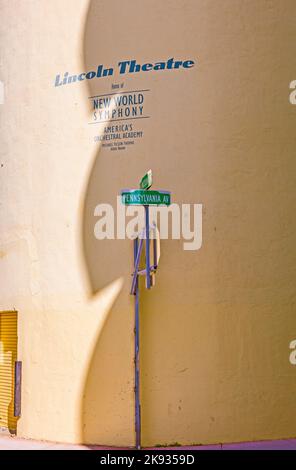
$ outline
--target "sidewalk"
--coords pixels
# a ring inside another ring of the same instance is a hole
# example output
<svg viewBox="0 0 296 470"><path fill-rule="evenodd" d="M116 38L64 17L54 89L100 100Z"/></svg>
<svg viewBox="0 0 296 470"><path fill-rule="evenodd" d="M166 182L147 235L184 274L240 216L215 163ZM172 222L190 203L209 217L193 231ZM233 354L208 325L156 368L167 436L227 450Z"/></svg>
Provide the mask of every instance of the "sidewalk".
<svg viewBox="0 0 296 470"><path fill-rule="evenodd" d="M7 436L0 436L0 450L128 450L128 448L118 448L102 446L65 444L43 441L38 441ZM162 450L170 449L183 450L296 450L296 439L289 439L285 440L263 441L229 444L223 444L203 446L162 447L158 449Z"/></svg>

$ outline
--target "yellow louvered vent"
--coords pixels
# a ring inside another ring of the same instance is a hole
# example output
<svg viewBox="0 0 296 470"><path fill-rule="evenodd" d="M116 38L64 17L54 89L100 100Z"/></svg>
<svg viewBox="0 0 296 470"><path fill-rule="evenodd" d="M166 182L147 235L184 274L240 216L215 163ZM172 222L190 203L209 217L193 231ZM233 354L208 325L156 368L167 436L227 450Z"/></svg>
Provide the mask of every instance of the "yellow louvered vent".
<svg viewBox="0 0 296 470"><path fill-rule="evenodd" d="M17 359L17 312L0 312L0 428L7 428L12 432L16 431L17 418L14 415L14 372L15 362Z"/></svg>

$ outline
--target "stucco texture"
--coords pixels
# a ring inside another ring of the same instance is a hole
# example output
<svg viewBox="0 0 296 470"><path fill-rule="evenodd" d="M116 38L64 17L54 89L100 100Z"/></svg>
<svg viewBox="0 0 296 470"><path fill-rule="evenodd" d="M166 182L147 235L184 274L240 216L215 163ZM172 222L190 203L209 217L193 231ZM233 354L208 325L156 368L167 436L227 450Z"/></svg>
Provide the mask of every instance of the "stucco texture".
<svg viewBox="0 0 296 470"><path fill-rule="evenodd" d="M113 203L122 188L133 187L150 167L154 174L154 187L170 189L175 203L199 203L203 205L203 244L198 251L183 251L183 240L162 240L156 287L148 292L141 285L141 363L142 445L176 444L189 445L295 437L296 368L289 361L289 343L296 338L295 296L295 186L296 108L289 103L289 84L295 77L295 28L296 6L295 0L128 0L66 0L36 1L0 0L0 38L1 48L0 79L4 84L4 104L0 105L0 178L0 310L18 310L19 359L23 361L22 415L18 422L18 436L66 442L125 446L134 444L133 338L133 298L129 294L133 252L131 240L97 240L94 236L94 209L100 202ZM113 152L93 141L101 126L89 125L92 111L89 96L111 93L112 84L121 82L127 90L148 89L145 105L150 118L142 121L143 138L122 152ZM171 59L194 59L195 65L190 69L142 72L121 77L116 75L54 87L55 75L96 70L97 65L114 66L121 60L135 59L140 63Z"/></svg>

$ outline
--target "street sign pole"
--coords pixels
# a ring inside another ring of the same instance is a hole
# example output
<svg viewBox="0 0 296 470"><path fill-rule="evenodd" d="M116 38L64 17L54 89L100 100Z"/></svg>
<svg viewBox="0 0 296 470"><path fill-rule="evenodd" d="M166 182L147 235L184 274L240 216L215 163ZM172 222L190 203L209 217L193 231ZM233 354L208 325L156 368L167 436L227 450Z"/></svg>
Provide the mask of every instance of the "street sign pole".
<svg viewBox="0 0 296 470"><path fill-rule="evenodd" d="M140 189L122 190L121 193L122 203L125 205L143 205L145 212L145 227L141 235L134 240L134 269L130 293L135 296L135 330L134 363L135 385L134 389L135 393L135 424L136 446L137 450L141 448L141 414L140 391L140 323L139 300L139 275L145 275L146 279L146 288L149 289L152 287L152 280L156 271L158 263L157 254L157 242L154 236L153 241L153 264L151 267L150 252L150 233L149 206L169 206L171 202L170 192L161 190L162 191L150 190L152 183L152 172L150 169L144 176L140 183ZM145 237L145 269L139 269L144 237Z"/></svg>
<svg viewBox="0 0 296 470"><path fill-rule="evenodd" d="M135 355L134 359L135 363L135 421L136 445L136 449L141 449L141 417L140 394L140 359L139 355L140 349L140 339L139 334L140 330L139 319L139 284L138 275L136 276L135 295ZM136 269L137 258L138 254L138 240L137 237L134 241L134 269Z"/></svg>

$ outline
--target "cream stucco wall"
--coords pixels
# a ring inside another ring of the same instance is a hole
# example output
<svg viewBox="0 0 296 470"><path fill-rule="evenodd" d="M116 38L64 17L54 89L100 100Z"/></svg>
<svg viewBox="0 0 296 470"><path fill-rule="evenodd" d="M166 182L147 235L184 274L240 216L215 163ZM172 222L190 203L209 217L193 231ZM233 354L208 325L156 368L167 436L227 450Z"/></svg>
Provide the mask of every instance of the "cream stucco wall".
<svg viewBox="0 0 296 470"><path fill-rule="evenodd" d="M133 300L129 295L132 249L130 240L99 241L94 238L94 207L101 202L114 202L121 188L135 185L150 166L155 174L155 186L170 189L175 203L203 203L203 245L199 251L183 251L182 240L164 240L156 288L149 293L142 291L141 316L143 445L178 442L184 444L295 437L295 367L289 361L289 343L296 338L295 302L295 139L296 109L289 102L289 84L295 77L295 28L296 6L293 0L228 1L200 0L129 0L128 5L116 0L0 1L0 38L1 50L0 79L4 84L4 104L0 105L1 126L0 247L0 310L15 308L19 313L19 358L23 361L22 416L18 423L19 436L71 442L133 445ZM149 89L145 105L150 118L138 125L144 137L120 153L113 152L93 142L99 126L89 124L92 112L88 96L110 93L112 84L124 82L124 90ZM193 69L143 73L109 77L54 87L55 75L95 70L97 64L116 65L120 60L136 59L141 63L171 58L196 60Z"/></svg>

